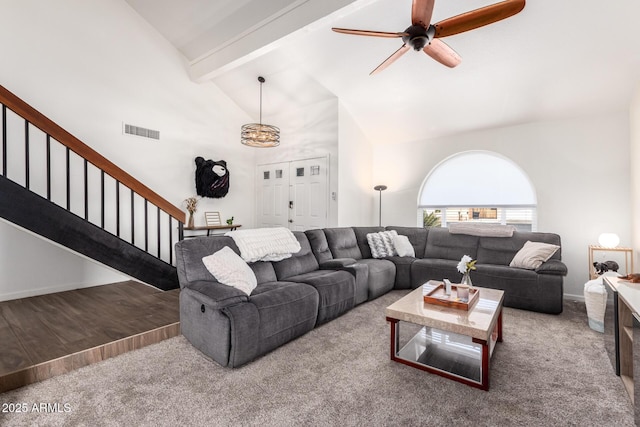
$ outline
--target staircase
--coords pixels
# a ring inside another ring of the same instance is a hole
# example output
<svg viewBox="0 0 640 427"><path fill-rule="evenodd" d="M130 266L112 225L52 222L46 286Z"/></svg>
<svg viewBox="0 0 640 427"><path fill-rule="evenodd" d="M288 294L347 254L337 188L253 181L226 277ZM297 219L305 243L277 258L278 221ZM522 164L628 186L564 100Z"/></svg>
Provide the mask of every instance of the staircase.
<svg viewBox="0 0 640 427"><path fill-rule="evenodd" d="M2 165L0 171L0 217L18 226L148 284L163 290L176 289L178 285L173 248L174 243L183 238L184 212L166 200L4 88L0 85L0 104L2 108Z"/></svg>

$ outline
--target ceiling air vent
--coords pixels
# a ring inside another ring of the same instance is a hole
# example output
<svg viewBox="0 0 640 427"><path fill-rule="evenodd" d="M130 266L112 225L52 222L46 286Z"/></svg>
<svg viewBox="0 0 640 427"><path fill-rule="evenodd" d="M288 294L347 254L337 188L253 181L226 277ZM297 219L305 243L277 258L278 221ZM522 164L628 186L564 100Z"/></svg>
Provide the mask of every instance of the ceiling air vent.
<svg viewBox="0 0 640 427"><path fill-rule="evenodd" d="M144 137L159 140L160 138L160 131L145 128L128 124L124 124L124 133L127 134Z"/></svg>

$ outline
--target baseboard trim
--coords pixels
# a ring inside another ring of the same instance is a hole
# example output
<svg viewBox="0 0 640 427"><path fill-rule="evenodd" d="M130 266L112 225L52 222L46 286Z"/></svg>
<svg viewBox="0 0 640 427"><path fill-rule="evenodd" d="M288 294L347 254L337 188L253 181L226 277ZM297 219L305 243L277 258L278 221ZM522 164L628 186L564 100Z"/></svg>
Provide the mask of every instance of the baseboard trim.
<svg viewBox="0 0 640 427"><path fill-rule="evenodd" d="M576 301L585 302L585 300L584 295L565 294L563 296L564 301L565 300L569 300Z"/></svg>
<svg viewBox="0 0 640 427"><path fill-rule="evenodd" d="M101 286L108 283L88 284L75 283L77 284L64 284L47 287L7 293L0 293L0 301L6 301L31 297L44 295L61 292L72 291L72 290L88 288L97 286Z"/></svg>

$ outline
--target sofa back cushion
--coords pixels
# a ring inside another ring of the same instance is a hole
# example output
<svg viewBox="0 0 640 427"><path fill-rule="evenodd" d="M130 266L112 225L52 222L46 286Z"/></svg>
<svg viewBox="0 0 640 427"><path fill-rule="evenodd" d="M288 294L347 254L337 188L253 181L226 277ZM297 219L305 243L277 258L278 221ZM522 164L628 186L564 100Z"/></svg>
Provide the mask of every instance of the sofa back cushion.
<svg viewBox="0 0 640 427"><path fill-rule="evenodd" d="M207 270L202 260L202 258L213 254L226 246L232 249L238 255L241 253L232 238L224 236L212 236L208 237L203 237L191 238L180 241L175 244L176 254L176 265L181 288L187 283L200 280L215 280L214 276Z"/></svg>
<svg viewBox="0 0 640 427"><path fill-rule="evenodd" d="M358 245L355 233L353 228L347 227L342 228L328 228L324 229L329 248L334 258L352 258L357 260L363 258L361 251Z"/></svg>
<svg viewBox="0 0 640 427"><path fill-rule="evenodd" d="M299 252L295 253L289 258L273 263L273 266L278 280L284 280L288 278L320 269L319 268L318 262L311 249L309 241L305 233L300 231L294 231L293 233L300 244L301 248Z"/></svg>
<svg viewBox="0 0 640 427"><path fill-rule="evenodd" d="M460 260L464 255L468 255L473 259L477 259L477 249L479 237L460 234L450 234L447 228L437 227L431 227L428 232L424 258L455 260Z"/></svg>
<svg viewBox="0 0 640 427"><path fill-rule="evenodd" d="M217 279L207 270L201 258L214 254L225 246L231 248L238 256L241 252L231 237L223 236L210 236L204 237L191 238L180 241L175 244L177 262L176 263L181 288L187 283L200 280L209 281ZM249 264L255 275L258 284L277 280L275 272L270 262L258 262Z"/></svg>
<svg viewBox="0 0 640 427"><path fill-rule="evenodd" d="M501 237L480 237L479 242L477 258L479 264L509 265L516 254L524 245L527 241L547 243L560 246L560 236L553 233L525 232L521 232L515 231L512 237L505 238ZM551 259L561 260L561 249L557 250Z"/></svg>
<svg viewBox="0 0 640 427"><path fill-rule="evenodd" d="M277 281L277 277L273 266L271 262L265 261L257 261L249 264L255 275L257 279L258 284Z"/></svg>
<svg viewBox="0 0 640 427"><path fill-rule="evenodd" d="M353 227L358 247L360 249L361 257L366 259L368 258L372 258L372 254L369 243L367 239L367 234L381 232L386 230L382 227Z"/></svg>
<svg viewBox="0 0 640 427"><path fill-rule="evenodd" d="M328 245L328 243L324 231L321 229L306 230L305 233L309 241L312 250L319 264L320 263L325 262L334 259Z"/></svg>
<svg viewBox="0 0 640 427"><path fill-rule="evenodd" d="M403 235L408 237L409 241L414 249L416 258L423 258L424 256L425 250L428 234L429 229L421 227L407 227L391 226L387 226L385 230L395 230L399 235Z"/></svg>

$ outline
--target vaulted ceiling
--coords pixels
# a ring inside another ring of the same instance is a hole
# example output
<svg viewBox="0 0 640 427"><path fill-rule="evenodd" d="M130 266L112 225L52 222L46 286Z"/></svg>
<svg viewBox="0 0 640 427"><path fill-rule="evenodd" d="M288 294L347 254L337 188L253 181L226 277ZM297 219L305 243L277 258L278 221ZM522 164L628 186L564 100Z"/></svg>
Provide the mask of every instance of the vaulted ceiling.
<svg viewBox="0 0 640 427"><path fill-rule="evenodd" d="M411 0L158 0L125 0L185 56L192 80L200 82L212 81L253 118L258 116L258 75L264 76L264 116L338 97L373 143L386 143L409 141L497 126L625 110L640 79L640 27L636 22L640 12L640 2L633 0L606 2L591 0L529 0L522 12L504 21L444 39L464 60L454 70L443 66L421 52L409 52L380 74L369 76L369 72L403 44L400 40L342 35L331 31L332 26L395 32L402 31L410 25ZM492 0L454 1L436 0L432 23L498 1Z"/></svg>

